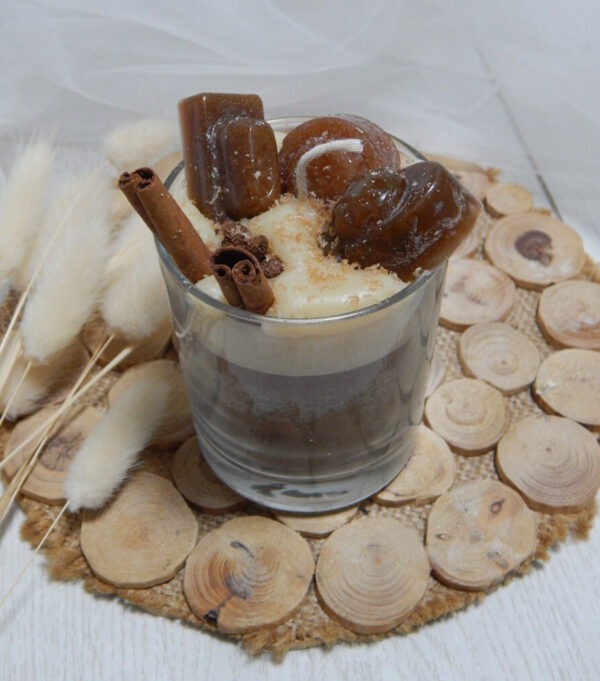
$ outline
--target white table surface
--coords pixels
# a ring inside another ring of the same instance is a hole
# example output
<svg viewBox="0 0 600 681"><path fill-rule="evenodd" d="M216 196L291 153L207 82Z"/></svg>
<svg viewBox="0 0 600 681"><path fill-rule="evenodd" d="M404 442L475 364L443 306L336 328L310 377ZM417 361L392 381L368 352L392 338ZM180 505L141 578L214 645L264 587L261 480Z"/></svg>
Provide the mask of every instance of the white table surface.
<svg viewBox="0 0 600 681"><path fill-rule="evenodd" d="M600 527L596 524L587 542L567 541L551 552L551 560L529 574L496 591L477 606L404 637L396 637L374 644L290 652L280 665L265 655L253 659L234 643L125 606L115 601L86 594L79 583L50 582L41 557L37 557L0 614L0 681L163 679L269 680L273 679L347 681L374 679L451 680L495 679L593 681L600 675ZM600 72L597 49L588 42L600 23L600 13L594 4L580 1L588 19L570 24L570 3L562 12L531 2L525 20L538 15L541 35L557 35L557 50L569 48L574 82L568 97L557 97L556 105L540 116L528 96L546 96L552 72L546 67L556 55L542 49L536 67L542 90L532 94L526 79L510 78L518 66L505 46L511 41L482 41L468 28L470 12L478 3L461 2L465 30L451 46L433 38L427 49L459 64L449 76L469 72L487 94L471 118L464 106L439 126L433 117L416 122L400 117L399 122L386 117L386 112L402 109L403 101L392 99L380 107L387 128L426 150L458 155L503 169L503 179L513 179L530 188L540 205L554 204L563 218L581 232L589 252L600 260L600 145L596 119L584 116L575 96L599 81L588 76ZM22 512L14 508L6 525L0 531L0 597L31 555L30 547L19 539ZM360 92L340 95L346 111L360 101ZM479 133L466 150L461 128ZM304 108L312 111L321 100L313 98ZM524 18L515 4L515 20ZM377 84L366 87L372 95ZM440 26L434 36L444 36Z"/></svg>

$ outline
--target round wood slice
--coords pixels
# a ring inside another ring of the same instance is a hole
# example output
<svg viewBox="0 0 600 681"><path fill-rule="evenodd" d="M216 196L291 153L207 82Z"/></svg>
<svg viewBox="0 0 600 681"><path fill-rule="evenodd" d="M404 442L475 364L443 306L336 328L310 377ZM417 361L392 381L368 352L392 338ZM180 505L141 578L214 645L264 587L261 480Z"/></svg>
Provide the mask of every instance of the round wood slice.
<svg viewBox="0 0 600 681"><path fill-rule="evenodd" d="M426 154L427 158L432 161L436 161L440 163L456 177L466 189L470 191L476 198L483 200L490 183L488 174L484 168L475 163L456 158L433 154Z"/></svg>
<svg viewBox="0 0 600 681"><path fill-rule="evenodd" d="M538 325L551 345L561 347L572 347L593 350L600 350L600 284L588 281L570 280L550 286L543 291L538 305L537 316Z"/></svg>
<svg viewBox="0 0 600 681"><path fill-rule="evenodd" d="M438 353L434 352L431 364L426 391L426 397L431 395L443 381L446 373L446 366Z"/></svg>
<svg viewBox="0 0 600 681"><path fill-rule="evenodd" d="M156 382L175 380L176 388L163 423L158 428L152 440L148 446L160 449L170 449L181 444L195 433L189 404L179 364L173 360L160 359L134 366L125 371L110 389L108 396L109 405L114 403L117 398L133 383L143 376L152 376Z"/></svg>
<svg viewBox="0 0 600 681"><path fill-rule="evenodd" d="M450 488L455 478L456 466L453 455L445 441L440 436L424 425L419 425L415 429L410 458L400 473L391 483L374 495L373 500L380 505L396 506L411 502L418 506L428 503L439 496Z"/></svg>
<svg viewBox="0 0 600 681"><path fill-rule="evenodd" d="M54 433L47 442L31 472L21 488L21 492L26 496L48 504L63 504L65 500L63 486L71 461L85 440L103 415L100 410L90 407L84 409L80 409L61 425L56 428ZM8 457L33 433L45 423L59 408L51 407L39 411L18 423L12 431L5 448L4 457ZM11 479L36 450L40 437L33 439L19 450L14 457L7 460L4 470Z"/></svg>
<svg viewBox="0 0 600 681"><path fill-rule="evenodd" d="M540 362L539 353L534 343L523 334L509 325L501 322L491 322L470 327L461 336L458 348L458 355L465 374L485 381L497 388L504 394L509 395L516 393L526 388L534 381Z"/></svg>
<svg viewBox="0 0 600 681"><path fill-rule="evenodd" d="M497 445L496 465L501 478L508 484L517 489L531 508L546 512L577 513L592 503L600 486L600 446L592 433L574 421L559 416L530 416L512 425Z"/></svg>
<svg viewBox="0 0 600 681"><path fill-rule="evenodd" d="M121 588L147 588L170 580L184 563L197 541L198 525L195 517L183 498L169 481L157 475L140 470L126 483L112 502L99 512L84 511L81 529L81 549L93 572L102 580Z"/></svg>
<svg viewBox="0 0 600 681"><path fill-rule="evenodd" d="M544 360L540 367L533 387L535 396L545 410L570 418L595 430L600 430L600 353L591 350L575 349L567 349L557 351Z"/></svg>
<svg viewBox="0 0 600 681"><path fill-rule="evenodd" d="M198 544L186 563L183 586L184 594L191 609L198 617L225 633L241 633L262 628L271 628L289 618L300 606L308 591L315 570L310 546L300 535L277 521L257 516L249 516L232 519L206 535Z"/></svg>
<svg viewBox="0 0 600 681"><path fill-rule="evenodd" d="M499 582L509 573L517 568L534 553L537 543L535 514L526 505L522 498L512 488L493 480L477 480L457 486L437 499L428 517L426 535L426 548L435 575L440 581L456 588L468 590L484 590Z"/></svg>
<svg viewBox="0 0 600 681"><path fill-rule="evenodd" d="M509 215L528 212L534 209L534 202L532 194L525 188L515 184L498 182L491 185L487 190L485 194L485 202L487 211L494 217L499 218Z"/></svg>
<svg viewBox="0 0 600 681"><path fill-rule="evenodd" d="M276 519L306 537L315 538L321 538L327 536L350 521L356 514L359 507L357 505L329 513L317 514L312 515L308 514L301 514L277 512L275 514Z"/></svg>
<svg viewBox="0 0 600 681"><path fill-rule="evenodd" d="M534 212L508 216L498 221L491 229L485 241L484 250L486 255L492 263L505 272L523 287L541 290L551 284L576 277L581 271L585 263L585 254L581 237L569 226L548 216Z"/></svg>
<svg viewBox="0 0 600 681"><path fill-rule="evenodd" d="M335 531L323 544L318 558L316 570L316 583L319 598L327 612L345 626L356 632L366 634L381 633L391 630L403 621L418 604L425 593L430 573L430 566L421 538L415 529L404 526L400 521L392 518L372 517L354 521Z"/></svg>
<svg viewBox="0 0 600 681"><path fill-rule="evenodd" d="M118 368L124 370L135 365L153 360L162 356L170 342L172 330L170 323L156 329L154 334L142 342L135 342L133 351L119 363ZM94 317L84 328L81 335L82 341L89 352L93 354L105 341L111 334L101 317ZM98 362L101 366L107 364L111 361L123 350L133 343L121 337L115 337L99 357Z"/></svg>
<svg viewBox="0 0 600 681"><path fill-rule="evenodd" d="M449 260L441 307L440 320L443 325L456 330L461 330L475 324L506 319L511 312L515 299L515 285L507 275L486 262L470 259Z"/></svg>
<svg viewBox="0 0 600 681"><path fill-rule="evenodd" d="M175 453L172 464L172 473L175 484L183 496L191 503L209 513L223 513L230 512L239 508L245 504L246 500L228 487L216 476L203 457L196 437L191 437Z"/></svg>
<svg viewBox="0 0 600 681"><path fill-rule="evenodd" d="M480 454L492 448L504 434L509 424L509 413L502 394L497 390L483 381L469 378L464 378L444 383L427 399L425 406L425 417L431 428L449 443L452 448L465 455Z"/></svg>

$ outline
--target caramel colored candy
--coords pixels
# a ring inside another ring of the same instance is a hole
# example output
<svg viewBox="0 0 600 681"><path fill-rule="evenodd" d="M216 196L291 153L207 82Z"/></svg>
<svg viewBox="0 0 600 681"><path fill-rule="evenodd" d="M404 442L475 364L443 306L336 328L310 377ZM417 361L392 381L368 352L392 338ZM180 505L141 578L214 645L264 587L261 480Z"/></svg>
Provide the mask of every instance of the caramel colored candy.
<svg viewBox="0 0 600 681"><path fill-rule="evenodd" d="M323 200L336 200L345 192L350 182L370 170L386 167L394 169L400 168L400 156L394 142L384 130L366 119L351 115L334 116L314 118L298 126L284 138L279 157L282 184L285 191L296 193L295 168L303 154L318 145L336 140L349 139L360 139L363 144L362 152L333 151L326 153L311 161L307 169L307 187L309 193Z"/></svg>
<svg viewBox="0 0 600 681"><path fill-rule="evenodd" d="M222 205L222 170L217 150L216 129L219 123L241 117L247 117L262 120L264 116L262 101L257 95L228 94L222 93L202 93L179 101L178 107L182 139L184 163L188 195L201 212L209 218L221 221L226 217Z"/></svg>
<svg viewBox="0 0 600 681"><path fill-rule="evenodd" d="M480 209L480 203L438 162L419 162L398 171L383 169L370 172L353 182L334 207L331 222L324 234L326 244L325 251L363 267L378 264L405 279L413 278L419 269L433 269L447 259L475 225Z"/></svg>
<svg viewBox="0 0 600 681"><path fill-rule="evenodd" d="M222 195L223 209L227 216L234 220L253 217L267 210L280 197L280 182L277 146L273 130L266 121L243 117L224 120L218 124L217 136L221 162L223 197Z"/></svg>

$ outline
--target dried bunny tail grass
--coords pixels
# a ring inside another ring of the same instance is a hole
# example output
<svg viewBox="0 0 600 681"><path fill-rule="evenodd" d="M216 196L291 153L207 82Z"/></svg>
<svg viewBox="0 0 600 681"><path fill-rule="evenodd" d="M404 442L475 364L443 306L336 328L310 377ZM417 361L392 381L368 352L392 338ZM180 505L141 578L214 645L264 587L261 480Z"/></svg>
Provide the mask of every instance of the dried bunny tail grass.
<svg viewBox="0 0 600 681"><path fill-rule="evenodd" d="M135 213L125 224L119 236L117 247L106 268L100 304L101 315L111 332L132 342L138 342L150 338L155 332L169 324L170 312L166 287L161 272L153 236Z"/></svg>
<svg viewBox="0 0 600 681"><path fill-rule="evenodd" d="M51 177L54 160L54 150L52 144L47 140L41 138L31 141L15 160L8 176L0 202L0 280L9 279L13 282L19 278L19 271L26 259L32 243L35 239L43 217L47 189Z"/></svg>
<svg viewBox="0 0 600 681"><path fill-rule="evenodd" d="M65 219L65 223L53 244L51 256L44 259L35 287L27 301L21 326L26 357L40 363L67 345L78 334L96 306L104 269L110 250L111 229L106 210L107 204L106 199L109 188L108 179L99 175L86 191L79 191Z"/></svg>
<svg viewBox="0 0 600 681"><path fill-rule="evenodd" d="M82 508L97 509L103 506L122 482L139 454L147 445L165 417L174 389L176 374L174 370L172 380L158 383L154 376L142 377L122 393L103 417L73 459L64 486L65 496L68 500L70 510L76 511Z"/></svg>
<svg viewBox="0 0 600 681"><path fill-rule="evenodd" d="M154 160L168 152L175 146L177 138L177 130L175 122L167 119L148 118L131 123L124 124L116 128L105 137L103 147L104 153L112 165L120 171L151 164Z"/></svg>
<svg viewBox="0 0 600 681"><path fill-rule="evenodd" d="M81 191L81 181L74 178L65 178L59 185L54 193L50 196L40 223L39 229L34 240L29 245L27 254L20 269L13 280L16 290L24 290L34 277L38 268L44 259L51 256L53 245L53 241L62 228L61 224L68 213L71 205L76 199L78 191Z"/></svg>

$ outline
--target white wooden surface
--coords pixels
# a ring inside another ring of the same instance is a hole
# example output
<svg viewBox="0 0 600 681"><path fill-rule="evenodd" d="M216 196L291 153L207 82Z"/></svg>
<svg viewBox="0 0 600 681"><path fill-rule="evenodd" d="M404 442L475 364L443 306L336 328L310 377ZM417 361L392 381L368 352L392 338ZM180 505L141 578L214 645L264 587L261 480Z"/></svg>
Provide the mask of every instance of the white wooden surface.
<svg viewBox="0 0 600 681"><path fill-rule="evenodd" d="M278 665L267 656L251 658L235 644L164 619L133 610L114 601L87 595L79 583L61 584L49 581L42 557L38 557L0 613L0 681L173 679L188 678L253 681L288 680L364 681L368 679L454 680L593 681L600 675L600 528L597 523L588 542L563 543L537 571L500 589L476 606L406 637L395 637L376 644L292 652ZM505 169L504 177L521 182L533 191L539 204L555 203L564 218L583 234L589 252L600 261L600 193L597 152L600 140L586 136L596 126L582 124L580 116L565 105L550 114L551 121L532 119L522 105L526 92L511 89L511 69L517 68L507 53L483 46L469 29L466 15L464 43L454 56L463 62L461 68L489 81L492 94L485 104L485 119L470 120L463 111L460 122L494 138L487 151L484 143L461 150L461 138L443 135L443 130L425 121L414 127L383 121L390 129L427 150L460 155ZM32 554L19 537L22 513L15 509L0 536L0 597ZM588 149L591 159L582 172L569 166L563 174L560 159L586 157ZM554 137L543 134L552 129Z"/></svg>

